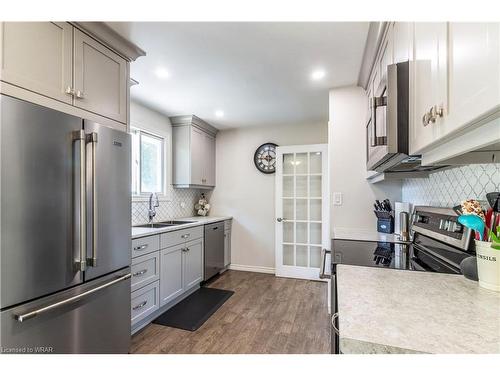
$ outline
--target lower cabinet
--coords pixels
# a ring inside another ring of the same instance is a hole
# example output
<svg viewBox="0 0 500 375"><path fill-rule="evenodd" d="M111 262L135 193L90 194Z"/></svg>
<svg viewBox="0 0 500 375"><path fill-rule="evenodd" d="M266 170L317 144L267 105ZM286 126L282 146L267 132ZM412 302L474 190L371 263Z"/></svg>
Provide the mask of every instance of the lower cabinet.
<svg viewBox="0 0 500 375"><path fill-rule="evenodd" d="M203 273L203 241L202 238L185 243L176 245L160 251L160 301L161 307L175 298L198 284L202 281Z"/></svg>
<svg viewBox="0 0 500 375"><path fill-rule="evenodd" d="M159 306L159 280L146 286L131 293L131 323L133 327L133 325L157 310L158 310Z"/></svg>
<svg viewBox="0 0 500 375"><path fill-rule="evenodd" d="M183 292L183 279L182 275L183 255L185 245L181 244L160 251L160 305L164 305L178 296Z"/></svg>

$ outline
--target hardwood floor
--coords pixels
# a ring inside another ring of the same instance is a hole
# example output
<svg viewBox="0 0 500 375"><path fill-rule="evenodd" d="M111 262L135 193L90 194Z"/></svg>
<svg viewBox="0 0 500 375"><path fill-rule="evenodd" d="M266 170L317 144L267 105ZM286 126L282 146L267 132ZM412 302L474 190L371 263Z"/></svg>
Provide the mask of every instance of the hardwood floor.
<svg viewBox="0 0 500 375"><path fill-rule="evenodd" d="M232 297L197 331L191 332L155 324L151 324L132 337L131 353L222 353L244 353L248 354L265 353L330 353L330 338L329 317L327 309L327 283L283 278L278 278L273 275L238 271L227 271L209 285L212 287L236 291Z"/></svg>

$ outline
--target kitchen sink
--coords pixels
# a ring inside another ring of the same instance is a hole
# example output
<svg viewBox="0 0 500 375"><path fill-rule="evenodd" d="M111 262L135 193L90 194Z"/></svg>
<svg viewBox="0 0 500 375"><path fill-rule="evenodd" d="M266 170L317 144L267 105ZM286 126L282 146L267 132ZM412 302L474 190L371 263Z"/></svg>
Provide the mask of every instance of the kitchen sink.
<svg viewBox="0 0 500 375"><path fill-rule="evenodd" d="M151 224L136 225L132 227L141 228L153 228L151 229L163 228L175 225L175 224L157 223L153 223Z"/></svg>
<svg viewBox="0 0 500 375"><path fill-rule="evenodd" d="M136 225L133 227L140 228L146 228L157 229L162 228L179 225L193 223L193 221L184 221L170 220L172 221L167 221L155 223L148 224Z"/></svg>

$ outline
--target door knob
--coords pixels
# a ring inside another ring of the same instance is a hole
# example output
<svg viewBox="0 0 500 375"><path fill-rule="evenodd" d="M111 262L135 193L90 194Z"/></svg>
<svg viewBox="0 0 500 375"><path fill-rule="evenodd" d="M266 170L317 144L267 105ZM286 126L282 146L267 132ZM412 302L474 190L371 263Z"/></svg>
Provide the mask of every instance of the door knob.
<svg viewBox="0 0 500 375"><path fill-rule="evenodd" d="M288 220L285 218L278 218L276 219L278 222L282 222Z"/></svg>

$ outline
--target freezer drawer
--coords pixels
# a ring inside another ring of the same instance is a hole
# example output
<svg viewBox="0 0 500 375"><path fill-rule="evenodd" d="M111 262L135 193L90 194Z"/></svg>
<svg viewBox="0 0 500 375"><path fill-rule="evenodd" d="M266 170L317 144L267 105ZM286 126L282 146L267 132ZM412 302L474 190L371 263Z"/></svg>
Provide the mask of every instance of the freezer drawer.
<svg viewBox="0 0 500 375"><path fill-rule="evenodd" d="M0 347L4 353L128 353L130 341L130 267L120 271L48 297L6 310L1 312L1 326Z"/></svg>

